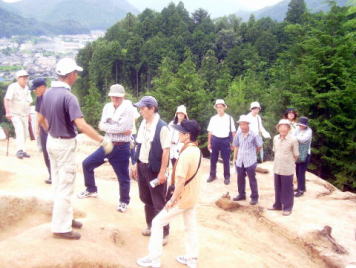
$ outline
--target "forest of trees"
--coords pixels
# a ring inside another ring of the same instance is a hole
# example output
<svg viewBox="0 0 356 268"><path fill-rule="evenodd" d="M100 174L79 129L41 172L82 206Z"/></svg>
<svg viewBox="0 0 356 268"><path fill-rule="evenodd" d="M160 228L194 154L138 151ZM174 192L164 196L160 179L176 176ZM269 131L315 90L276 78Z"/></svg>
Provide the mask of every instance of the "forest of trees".
<svg viewBox="0 0 356 268"><path fill-rule="evenodd" d="M356 111L356 68L355 64L356 46L356 6L338 7L333 1L329 1L331 8L330 12L312 14L307 11L303 0L291 0L286 18L283 22L276 22L269 18L255 19L252 15L246 23L235 16L224 17L212 20L207 12L201 8L190 15L182 3L169 5L160 12L147 9L137 16L130 14L107 30L105 37L89 44L79 52L77 60L84 70L75 86L74 91L79 98L87 121L96 126L99 120L104 103L108 101L107 94L110 84L119 83L124 84L130 99L135 100L144 95L153 95L159 100L159 113L167 121L171 120L178 105L185 104L188 108L189 117L197 120L203 128L203 134L200 138L200 145L203 149L206 145L206 129L209 118L214 114L213 103L216 98L224 98L229 107L227 111L237 120L240 115L248 112L250 102L259 101L262 106L262 115L265 126L272 134L276 133L275 126L287 107L295 107L299 114L310 118L310 125L314 132L312 147L312 159L309 166L310 170L343 190L356 190L356 143L355 139ZM265 140L266 151L270 153L271 141Z"/></svg>

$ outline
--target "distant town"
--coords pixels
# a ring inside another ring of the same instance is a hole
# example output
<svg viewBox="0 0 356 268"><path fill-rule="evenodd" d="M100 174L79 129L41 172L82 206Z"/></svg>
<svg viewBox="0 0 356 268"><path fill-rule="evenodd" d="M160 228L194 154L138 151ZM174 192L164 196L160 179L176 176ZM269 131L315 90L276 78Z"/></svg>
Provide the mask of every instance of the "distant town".
<svg viewBox="0 0 356 268"><path fill-rule="evenodd" d="M11 38L4 38L0 39L0 82L13 81L16 70L26 69L32 78L38 77L53 78L55 77L54 68L58 59L64 57L75 57L80 49L86 46L86 44L104 36L105 32L101 31L91 31L91 34L68 35L46 36L30 37L18 36L14 36Z"/></svg>

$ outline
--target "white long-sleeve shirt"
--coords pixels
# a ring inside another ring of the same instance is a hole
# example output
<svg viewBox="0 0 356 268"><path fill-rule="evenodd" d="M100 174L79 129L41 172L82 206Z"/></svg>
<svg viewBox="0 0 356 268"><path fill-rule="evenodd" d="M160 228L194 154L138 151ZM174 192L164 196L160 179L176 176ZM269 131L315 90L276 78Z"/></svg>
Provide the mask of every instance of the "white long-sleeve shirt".
<svg viewBox="0 0 356 268"><path fill-rule="evenodd" d="M312 129L308 127L305 129L301 130L298 126L294 134L300 144L303 144L309 142L308 154L311 154L311 147L312 133Z"/></svg>
<svg viewBox="0 0 356 268"><path fill-rule="evenodd" d="M253 116L251 112L246 116L248 116L250 123L249 125L250 131L254 132L255 134L263 137L264 138L271 138L270 134L269 133L263 126L261 117L259 115Z"/></svg>

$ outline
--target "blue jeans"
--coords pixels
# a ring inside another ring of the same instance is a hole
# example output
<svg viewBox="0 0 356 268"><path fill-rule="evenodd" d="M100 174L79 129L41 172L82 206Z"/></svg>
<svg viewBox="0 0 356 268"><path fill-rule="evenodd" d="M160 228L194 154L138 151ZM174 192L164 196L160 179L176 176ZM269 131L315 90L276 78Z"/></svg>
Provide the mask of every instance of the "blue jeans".
<svg viewBox="0 0 356 268"><path fill-rule="evenodd" d="M130 200L129 194L130 190L129 165L130 151L130 147L129 142L119 145L115 145L111 153L106 155L102 147L99 148L84 160L82 164L86 189L90 192L97 192L97 188L95 184L94 169L100 166L104 163L104 160L106 157L113 168L119 182L120 194L120 202L128 204Z"/></svg>
<svg viewBox="0 0 356 268"><path fill-rule="evenodd" d="M210 176L212 177L216 177L216 169L219 153L220 152L221 152L221 156L223 160L224 172L224 178L229 180L230 176L230 155L231 151L230 144L230 139L229 137L225 138L220 138L213 136L212 135L211 141L211 145L212 149L210 161Z"/></svg>

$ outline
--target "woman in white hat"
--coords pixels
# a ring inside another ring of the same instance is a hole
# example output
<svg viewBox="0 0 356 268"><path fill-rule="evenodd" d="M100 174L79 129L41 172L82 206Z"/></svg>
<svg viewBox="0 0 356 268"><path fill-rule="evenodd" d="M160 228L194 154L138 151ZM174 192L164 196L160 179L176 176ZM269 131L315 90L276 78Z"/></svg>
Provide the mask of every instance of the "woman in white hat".
<svg viewBox="0 0 356 268"><path fill-rule="evenodd" d="M189 119L187 113L186 108L183 104L177 107L177 109L175 115L173 119L169 124L169 128L171 133L171 138L170 157L173 167L179 156L179 152L182 146L179 142L179 133L174 126L176 125L180 125L183 120Z"/></svg>

